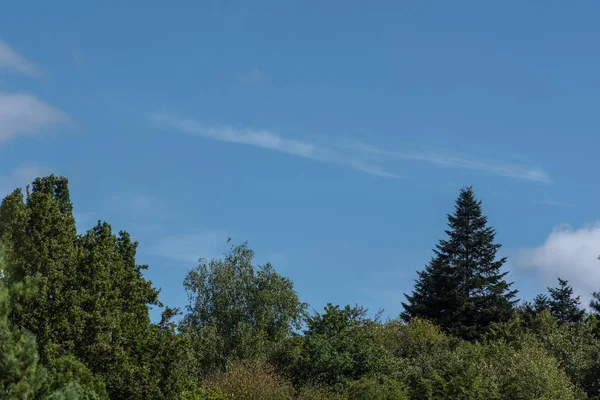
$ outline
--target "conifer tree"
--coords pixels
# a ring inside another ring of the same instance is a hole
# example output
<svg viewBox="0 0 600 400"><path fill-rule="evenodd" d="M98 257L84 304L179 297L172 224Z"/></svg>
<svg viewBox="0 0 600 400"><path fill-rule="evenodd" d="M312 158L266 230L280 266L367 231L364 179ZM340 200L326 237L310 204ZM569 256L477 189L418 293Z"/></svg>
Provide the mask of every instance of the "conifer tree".
<svg viewBox="0 0 600 400"><path fill-rule="evenodd" d="M67 178L52 175L44 178L37 178L33 183L31 192L27 191L25 203L21 190L17 190L3 200L0 210L0 233L8 248L9 266L6 272L6 280L9 285L30 278L37 277L37 296L25 299L14 304L11 318L18 325L32 332L36 337L41 360L45 362L73 350L74 339L78 334L79 323L76 300L76 250L75 246L76 230L69 195Z"/></svg>
<svg viewBox="0 0 600 400"><path fill-rule="evenodd" d="M568 281L558 278L559 286L555 288L548 288L550 296L548 300L548 307L553 317L561 324L574 324L583 320L586 311L580 308L580 296L573 297L573 291L572 286L568 285Z"/></svg>
<svg viewBox="0 0 600 400"><path fill-rule="evenodd" d="M501 245L494 243L495 230L487 224L487 218L482 213L481 202L477 200L471 187L462 189L456 202L454 214L448 216L447 239L441 240L434 250L434 256L424 270L419 272L413 293L406 296L407 302L403 304L405 310L401 317L406 320L416 317L430 319L450 333L468 339L475 339L485 332L491 323L507 321L511 317L515 303L516 290L509 290L512 284L505 281L506 272L500 271L507 258L496 259L496 254Z"/></svg>
<svg viewBox="0 0 600 400"><path fill-rule="evenodd" d="M593 292L592 294L592 298L589 303L589 306L592 313L596 315L600 315L600 292Z"/></svg>
<svg viewBox="0 0 600 400"><path fill-rule="evenodd" d="M11 400L32 399L44 382L47 372L39 362L35 339L31 333L17 327L10 321L10 297L9 289L0 281L0 398ZM12 291L23 288L14 284Z"/></svg>

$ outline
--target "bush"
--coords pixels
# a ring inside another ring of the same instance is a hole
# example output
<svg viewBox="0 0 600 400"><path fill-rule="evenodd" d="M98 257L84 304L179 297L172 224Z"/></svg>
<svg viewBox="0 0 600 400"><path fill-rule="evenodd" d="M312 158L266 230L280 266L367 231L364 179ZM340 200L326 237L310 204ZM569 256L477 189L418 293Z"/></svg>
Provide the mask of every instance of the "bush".
<svg viewBox="0 0 600 400"><path fill-rule="evenodd" d="M206 388L221 388L225 399L264 400L285 400L293 398L294 390L290 383L278 375L270 365L260 360L248 360L232 365L227 372L223 373L214 374L207 379L206 384Z"/></svg>
<svg viewBox="0 0 600 400"><path fill-rule="evenodd" d="M296 399L299 400L348 400L348 397L344 394L334 392L330 389L322 387L312 386L308 386L302 388L298 393Z"/></svg>
<svg viewBox="0 0 600 400"><path fill-rule="evenodd" d="M487 352L486 363L482 365L488 385L497 387L498 400L527 400L531 399L548 400L560 399L565 400L585 399L586 397L580 389L576 388L564 371L560 369L559 362L546 351L534 343L525 344L516 349L506 343L499 343L488 346Z"/></svg>
<svg viewBox="0 0 600 400"><path fill-rule="evenodd" d="M414 318L407 324L403 324L395 320L388 322L381 327L379 336L382 344L388 351L396 357L407 358L413 358L425 354L439 351L450 346L450 338L441 332L440 328L427 320L418 318Z"/></svg>
<svg viewBox="0 0 600 400"><path fill-rule="evenodd" d="M44 386L43 393L55 393L52 398L60 399L64 398L67 399L74 398L82 400L107 400L108 396L104 382L96 376L82 363L73 356L68 355L60 358L50 363L48 378Z"/></svg>
<svg viewBox="0 0 600 400"><path fill-rule="evenodd" d="M348 400L409 400L408 396L400 383L388 378L363 378L363 379L350 383L348 390Z"/></svg>

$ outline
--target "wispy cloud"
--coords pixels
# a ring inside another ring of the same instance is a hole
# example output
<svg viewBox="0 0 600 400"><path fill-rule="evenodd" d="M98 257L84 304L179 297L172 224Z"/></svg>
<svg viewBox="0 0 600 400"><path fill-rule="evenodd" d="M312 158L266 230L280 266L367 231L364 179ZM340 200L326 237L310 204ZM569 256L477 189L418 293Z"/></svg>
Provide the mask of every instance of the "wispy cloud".
<svg viewBox="0 0 600 400"><path fill-rule="evenodd" d="M490 160L483 160L465 156L456 156L446 155L434 152L420 152L416 151L406 152L385 150L371 145L359 142L353 142L351 146L356 150L377 155L416 161L424 162L443 167L458 168L485 172L500 176L545 183L551 183L548 173L539 167L535 167L526 165Z"/></svg>
<svg viewBox="0 0 600 400"><path fill-rule="evenodd" d="M194 267L200 258L210 259L220 257L222 252L226 249L227 233L223 230L214 230L181 235L166 236L156 242L146 253L186 264L188 268Z"/></svg>
<svg viewBox="0 0 600 400"><path fill-rule="evenodd" d="M331 162L348 166L356 170L381 177L394 178L401 178L401 177L379 166L369 163L364 160L343 155L335 149L323 147L313 143L283 137L267 130L237 129L238 128L208 126L193 120L181 118L166 114L153 114L154 121L166 127L174 129L184 133L213 140L254 146L316 160Z"/></svg>
<svg viewBox="0 0 600 400"><path fill-rule="evenodd" d="M286 138L270 131L209 126L191 119L182 118L169 114L153 114L154 121L166 127L188 134L214 140L255 146L312 159L331 162L348 166L356 170L380 177L393 178L404 178L398 174L390 170L390 166L395 162L402 160L428 163L442 167L467 169L510 178L543 183L550 183L551 179L546 171L539 167L530 165L488 160L477 159L473 157L450 155L439 152L430 152L410 150L404 151L392 151L363 143L349 140L342 143L319 144L311 142Z"/></svg>
<svg viewBox="0 0 600 400"><path fill-rule="evenodd" d="M566 226L557 227L549 235L543 244L535 247L521 250L515 260L515 265L524 270L533 270L550 286L555 286L557 277L569 280L576 292L581 295L583 305L587 306L591 293L600 289L600 261L598 257L600 253L600 221L593 224L576 229Z"/></svg>
<svg viewBox="0 0 600 400"><path fill-rule="evenodd" d="M42 71L30 62L17 52L4 41L0 40L0 70L2 69L16 72L28 75L34 77L42 77Z"/></svg>
<svg viewBox="0 0 600 400"><path fill-rule="evenodd" d="M576 205L571 203L564 202L551 199L547 196L545 196L544 199L536 202L534 203L548 206L557 207L561 207L572 208L576 207Z"/></svg>
<svg viewBox="0 0 600 400"><path fill-rule="evenodd" d="M35 178L46 176L51 174L51 169L45 166L34 164L25 164L13 170L9 175L4 176L0 176L0 195L2 198L17 188L23 188L32 183Z"/></svg>
<svg viewBox="0 0 600 400"><path fill-rule="evenodd" d="M260 82L264 79L264 75L263 74L260 70L256 68L253 68L247 72L239 77L240 82L244 84L255 84Z"/></svg>
<svg viewBox="0 0 600 400"><path fill-rule="evenodd" d="M47 104L41 101L34 96L26 94L19 94L0 92L0 143L7 140L11 139L20 134L28 134L35 133L59 125L68 125L72 123L68 117L62 111Z"/></svg>

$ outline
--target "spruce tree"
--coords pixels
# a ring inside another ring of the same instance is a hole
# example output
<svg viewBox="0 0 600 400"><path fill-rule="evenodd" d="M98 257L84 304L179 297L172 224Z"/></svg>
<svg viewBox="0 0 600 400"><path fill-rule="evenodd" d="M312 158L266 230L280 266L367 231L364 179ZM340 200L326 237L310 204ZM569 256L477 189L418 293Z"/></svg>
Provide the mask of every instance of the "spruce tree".
<svg viewBox="0 0 600 400"><path fill-rule="evenodd" d="M589 303L589 306L592 313L596 315L600 315L600 292L593 292L592 294L592 298Z"/></svg>
<svg viewBox="0 0 600 400"><path fill-rule="evenodd" d="M550 296L548 300L548 307L553 317L561 324L574 324L583 320L585 316L585 310L580 309L580 296L573 297L573 291L572 286L568 285L568 281L558 278L559 286L555 288L548 288Z"/></svg>
<svg viewBox="0 0 600 400"><path fill-rule="evenodd" d="M501 245L494 243L495 230L487 224L487 218L482 214L481 201L476 200L473 189L471 187L462 189L456 202L454 214L447 216L449 229L445 231L448 238L440 241L434 250L434 256L424 270L419 272L413 293L406 296L407 302L403 304L405 310L401 316L405 321L417 317L429 319L450 333L468 339L475 339L485 332L491 323L506 321L511 317L515 303L516 290L509 290L512 284L505 281L506 272L500 271L507 258L496 259L496 254Z"/></svg>

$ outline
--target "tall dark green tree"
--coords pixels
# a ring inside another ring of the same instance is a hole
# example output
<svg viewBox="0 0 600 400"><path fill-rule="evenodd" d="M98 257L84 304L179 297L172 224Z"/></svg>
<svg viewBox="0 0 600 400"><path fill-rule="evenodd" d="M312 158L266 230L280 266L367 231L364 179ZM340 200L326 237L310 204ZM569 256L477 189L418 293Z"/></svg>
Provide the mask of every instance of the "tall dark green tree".
<svg viewBox="0 0 600 400"><path fill-rule="evenodd" d="M589 306L592 313L598 316L600 316L600 292L593 292L592 294L592 298L589 303Z"/></svg>
<svg viewBox="0 0 600 400"><path fill-rule="evenodd" d="M567 283L569 282L558 277L559 286L555 288L548 288L550 296L548 300L548 307L553 317L561 324L574 324L583 320L585 316L585 310L580 308L580 296L573 297L573 288Z"/></svg>
<svg viewBox="0 0 600 400"><path fill-rule="evenodd" d="M10 306L11 302L9 289L0 280L0 398L9 400L32 399L45 381L47 372L39 362L35 339L31 333L14 325L9 318L11 310ZM17 290L17 284L11 288Z"/></svg>
<svg viewBox="0 0 600 400"><path fill-rule="evenodd" d="M507 273L500 271L507 258L496 259L496 254L501 245L494 242L496 231L487 224L487 217L482 214L481 201L476 199L472 187L462 189L456 202L454 214L448 216L447 239L441 240L434 250L434 256L425 269L419 272L413 293L407 297L402 318L408 320L414 317L421 317L431 320L450 333L468 339L475 339L485 332L491 323L507 321L512 316L517 290L510 290L511 284L504 279Z"/></svg>
<svg viewBox="0 0 600 400"><path fill-rule="evenodd" d="M36 276L38 295L13 304L12 320L18 325L32 332L36 336L41 360L45 362L58 357L73 350L75 338L80 334L79 328L81 323L77 302L76 259L77 254L75 243L77 235L71 205L67 179L53 175L43 178L37 178L33 183L31 192L27 191L25 202L21 190L16 190L4 199L0 208L0 233L8 248L8 257L10 261L6 272L8 285Z"/></svg>
<svg viewBox="0 0 600 400"><path fill-rule="evenodd" d="M100 223L83 235L77 235L67 178L52 176L36 179L24 199L21 191L17 190L3 200L0 210L0 239L7 244L9 261L4 280L9 286L28 279L36 281L37 296L24 296L13 303L11 318L15 324L30 331L36 336L40 358L50 371L61 371L66 357L73 356L89 369L91 374L102 379L111 398L141 399L166 397L160 389L162 375L161 355L169 352L159 346L171 343L156 336L163 330L154 329L149 317L149 306L158 305L158 292L142 274L148 266L136 264L137 245L125 231L115 235L108 223Z"/></svg>

